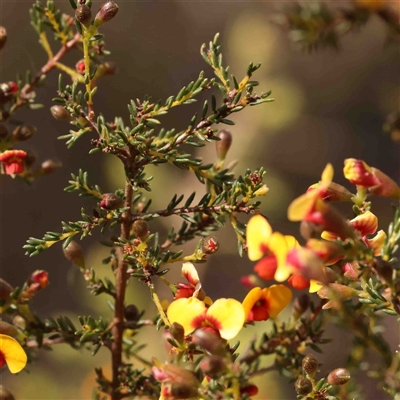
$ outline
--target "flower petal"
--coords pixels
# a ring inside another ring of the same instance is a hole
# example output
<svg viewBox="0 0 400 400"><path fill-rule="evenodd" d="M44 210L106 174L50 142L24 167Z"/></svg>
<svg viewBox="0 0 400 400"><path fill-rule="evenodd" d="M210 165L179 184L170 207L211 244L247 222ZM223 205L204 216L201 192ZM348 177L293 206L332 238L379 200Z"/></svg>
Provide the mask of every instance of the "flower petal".
<svg viewBox="0 0 400 400"><path fill-rule="evenodd" d="M318 197L318 190L314 190L308 192L304 194L292 201L288 208L287 216L290 221L300 221L304 219L306 215L307 215L311 212Z"/></svg>
<svg viewBox="0 0 400 400"><path fill-rule="evenodd" d="M288 305L292 298L292 291L287 287L283 285L272 285L271 287L263 289L263 293L268 303L268 309L270 317L274 318Z"/></svg>
<svg viewBox="0 0 400 400"><path fill-rule="evenodd" d="M231 339L236 336L243 326L245 319L245 311L243 305L238 301L234 299L226 299L222 298L217 300L213 304L207 311L206 317L209 318L209 317L214 318L218 320L220 324L220 328L219 330L221 337L227 340Z"/></svg>
<svg viewBox="0 0 400 400"><path fill-rule="evenodd" d="M205 315L206 309L206 305L201 301L196 298L193 297L189 298L181 298L172 302L168 308L167 313L168 318L171 324L176 322L183 326L185 335L187 335L194 331L198 326L195 325L196 318Z"/></svg>
<svg viewBox="0 0 400 400"><path fill-rule="evenodd" d="M272 255L273 256L268 256L263 258L259 261L257 263L254 268L254 270L258 275L261 278L265 280L273 280L277 269L277 262L276 257Z"/></svg>
<svg viewBox="0 0 400 400"><path fill-rule="evenodd" d="M314 280L310 280L309 294L310 293L315 293L324 285L321 282Z"/></svg>
<svg viewBox="0 0 400 400"><path fill-rule="evenodd" d="M246 321L247 319L249 314L254 305L261 297L262 293L262 289L259 287L255 287L248 293L242 303L243 307L245 311Z"/></svg>
<svg viewBox="0 0 400 400"><path fill-rule="evenodd" d="M251 261L256 261L263 257L265 253L270 237L272 233L272 229L269 223L262 215L257 215L252 217L249 221L247 225L247 233L246 231L248 250L248 256Z"/></svg>
<svg viewBox="0 0 400 400"><path fill-rule="evenodd" d="M196 287L196 286L200 281L197 271L193 264L189 262L185 262L184 264L183 262L181 273L183 277L185 277L188 282L194 287Z"/></svg>
<svg viewBox="0 0 400 400"><path fill-rule="evenodd" d="M380 256L381 254L381 250L385 242L386 236L387 238L386 233L382 230L380 230L373 238L369 239L365 239L368 246L369 247L373 249L374 256Z"/></svg>
<svg viewBox="0 0 400 400"><path fill-rule="evenodd" d="M277 261L277 268L274 279L279 282L285 281L290 276L293 271L292 266L287 263L287 255L289 250L287 242L285 238L282 234L278 232L274 232L271 237L269 245L271 252L273 252L276 257Z"/></svg>
<svg viewBox="0 0 400 400"><path fill-rule="evenodd" d="M18 341L7 335L0 334L0 350L2 354L3 354L10 372L14 374L19 372L26 366L27 362L27 356L24 350Z"/></svg>
<svg viewBox="0 0 400 400"><path fill-rule="evenodd" d="M362 236L364 236L375 233L377 229L378 225L378 219L372 212L368 211L364 213L359 215L351 220L350 222L353 227L360 232Z"/></svg>

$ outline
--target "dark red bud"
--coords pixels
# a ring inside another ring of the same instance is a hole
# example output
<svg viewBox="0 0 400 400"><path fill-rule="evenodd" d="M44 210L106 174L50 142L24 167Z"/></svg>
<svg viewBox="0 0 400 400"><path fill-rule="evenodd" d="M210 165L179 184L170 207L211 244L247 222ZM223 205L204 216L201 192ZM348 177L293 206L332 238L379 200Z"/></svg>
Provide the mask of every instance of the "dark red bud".
<svg viewBox="0 0 400 400"><path fill-rule="evenodd" d="M351 378L350 372L347 369L343 368L339 368L334 370L328 375L327 380L329 384L334 385L342 385L347 383Z"/></svg>
<svg viewBox="0 0 400 400"><path fill-rule="evenodd" d="M124 316L127 321L136 321L138 318L140 313L139 312L138 308L133 304L129 304L131 305L126 306L124 310Z"/></svg>
<svg viewBox="0 0 400 400"><path fill-rule="evenodd" d="M13 291L14 290L12 286L6 281L1 278L0 279L0 300L6 300Z"/></svg>
<svg viewBox="0 0 400 400"><path fill-rule="evenodd" d="M90 9L87 5L83 4L82 3L75 11L75 16L78 21L83 25L87 28L91 23L92 18L92 14Z"/></svg>
<svg viewBox="0 0 400 400"><path fill-rule="evenodd" d="M37 130L35 126L27 124L28 125L20 125L16 127L12 133L13 139L16 141L25 141L29 139L35 134Z"/></svg>
<svg viewBox="0 0 400 400"><path fill-rule="evenodd" d="M217 355L212 355L208 356L205 356L200 363L200 368L204 373L212 378L217 378L222 375L225 370L226 370L226 366L225 362L223 358Z"/></svg>
<svg viewBox="0 0 400 400"><path fill-rule="evenodd" d="M62 165L61 163L50 159L48 160L46 160L41 164L40 171L43 175L47 175L51 174L61 167Z"/></svg>
<svg viewBox="0 0 400 400"><path fill-rule="evenodd" d="M15 398L12 394L12 393L7 390L3 385L0 385L0 400L15 400Z"/></svg>
<svg viewBox="0 0 400 400"><path fill-rule="evenodd" d="M226 351L225 347L226 341L221 338L214 333L207 331L203 329L197 329L193 335L192 342L196 345L202 348L212 354L216 354L223 355Z"/></svg>
<svg viewBox="0 0 400 400"><path fill-rule="evenodd" d="M308 309L310 301L309 300L309 295L305 293L296 298L293 304L293 316L297 319L301 317Z"/></svg>
<svg viewBox="0 0 400 400"><path fill-rule="evenodd" d="M313 377L314 377L318 369L319 364L318 361L314 355L308 354L303 358L302 362L302 366L303 370L307 373L308 376Z"/></svg>
<svg viewBox="0 0 400 400"><path fill-rule="evenodd" d="M100 203L100 207L106 210L115 210L121 208L124 204L124 200L120 197L113 193L104 193L102 199Z"/></svg>
<svg viewBox="0 0 400 400"><path fill-rule="evenodd" d="M169 332L170 331L171 336L179 343L183 343L184 339L184 328L179 324L175 322L170 326Z"/></svg>
<svg viewBox="0 0 400 400"><path fill-rule="evenodd" d="M98 27L104 23L109 21L115 17L118 12L119 8L117 4L113 1L109 1L102 5L100 9L96 15L94 23L95 26Z"/></svg>
<svg viewBox="0 0 400 400"><path fill-rule="evenodd" d="M304 377L300 377L296 380L295 384L295 388L296 392L300 395L305 395L309 394L312 390L313 389L312 382L308 379Z"/></svg>

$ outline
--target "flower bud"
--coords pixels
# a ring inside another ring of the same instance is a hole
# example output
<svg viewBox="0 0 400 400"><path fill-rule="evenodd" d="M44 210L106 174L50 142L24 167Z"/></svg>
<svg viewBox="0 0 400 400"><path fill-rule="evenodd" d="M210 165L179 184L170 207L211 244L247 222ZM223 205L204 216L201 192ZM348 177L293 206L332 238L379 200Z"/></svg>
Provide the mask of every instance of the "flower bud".
<svg viewBox="0 0 400 400"><path fill-rule="evenodd" d="M304 377L300 376L296 381L295 384L295 388L296 392L300 395L305 395L309 394L312 390L313 389L312 382L308 379Z"/></svg>
<svg viewBox="0 0 400 400"><path fill-rule="evenodd" d="M81 74L83 75L85 72L85 63L83 59L82 59L78 61L75 65L76 70Z"/></svg>
<svg viewBox="0 0 400 400"><path fill-rule="evenodd" d="M183 382L181 383L175 383L164 385L162 389L162 396L166 399L186 399L196 397L196 399L198 395L198 391L196 387L192 385Z"/></svg>
<svg viewBox="0 0 400 400"><path fill-rule="evenodd" d="M226 342L221 338L212 332L201 329L197 329L193 335L192 342L196 345L202 348L212 354L220 354L220 355L225 353L225 348Z"/></svg>
<svg viewBox="0 0 400 400"><path fill-rule="evenodd" d="M102 199L100 203L100 207L106 210L115 210L121 208L124 204L124 200L120 197L116 195L113 193L107 193L103 194Z"/></svg>
<svg viewBox="0 0 400 400"><path fill-rule="evenodd" d="M119 7L116 3L112 1L109 1L102 5L95 18L94 23L95 26L98 27L104 23L109 21L115 17L118 12Z"/></svg>
<svg viewBox="0 0 400 400"><path fill-rule="evenodd" d="M87 5L83 4L82 3L75 11L75 16L78 21L83 25L87 28L91 23L92 18L92 14L90 9Z"/></svg>
<svg viewBox="0 0 400 400"><path fill-rule="evenodd" d="M240 392L241 394L245 394L250 397L258 394L258 388L257 386L253 384L250 384L246 386L240 388Z"/></svg>
<svg viewBox="0 0 400 400"><path fill-rule="evenodd" d="M301 317L308 309L310 301L309 300L309 295L305 293L296 298L294 301L293 306L293 316L297 319Z"/></svg>
<svg viewBox="0 0 400 400"><path fill-rule="evenodd" d="M13 291L14 290L12 286L6 281L1 278L0 279L0 300L6 300Z"/></svg>
<svg viewBox="0 0 400 400"><path fill-rule="evenodd" d="M15 398L12 394L12 393L7 390L3 385L0 385L0 400L15 400Z"/></svg>
<svg viewBox="0 0 400 400"><path fill-rule="evenodd" d="M5 46L7 39L7 34L6 29L2 26L0 26L0 50Z"/></svg>
<svg viewBox="0 0 400 400"><path fill-rule="evenodd" d="M208 236L204 238L203 237L201 244L201 249L203 253L208 255L211 254L215 253L218 250L219 246L218 240L213 236Z"/></svg>
<svg viewBox="0 0 400 400"><path fill-rule="evenodd" d="M309 377L314 377L317 371L319 366L318 361L314 355L310 354L308 354L303 358L302 363L302 368L306 373Z"/></svg>
<svg viewBox="0 0 400 400"><path fill-rule="evenodd" d="M40 173L43 175L50 175L62 166L63 165L59 162L49 159L50 160L45 160L41 165L40 169Z"/></svg>
<svg viewBox="0 0 400 400"><path fill-rule="evenodd" d="M169 332L170 331L172 337L179 343L183 343L184 339L184 328L179 323L175 322L170 326Z"/></svg>
<svg viewBox="0 0 400 400"><path fill-rule="evenodd" d="M85 268L85 264L84 255L81 246L75 241L71 241L66 248L63 248L64 256L70 261L79 267L83 269Z"/></svg>
<svg viewBox="0 0 400 400"><path fill-rule="evenodd" d="M46 271L42 270L37 270L31 275L30 280L35 283L38 283L41 289L45 288L48 284L48 274Z"/></svg>
<svg viewBox="0 0 400 400"><path fill-rule="evenodd" d="M8 131L7 127L3 124L0 124L0 139L4 138L8 135Z"/></svg>
<svg viewBox="0 0 400 400"><path fill-rule="evenodd" d="M388 262L381 259L378 259L375 265L375 269L379 277L384 281L390 285L392 284L393 280L393 269L392 265Z"/></svg>
<svg viewBox="0 0 400 400"><path fill-rule="evenodd" d="M139 219L139 220L134 221L132 228L133 233L142 241L145 241L149 235L149 228L148 223L144 220Z"/></svg>
<svg viewBox="0 0 400 400"><path fill-rule="evenodd" d="M225 370L226 370L226 366L225 362L223 358L217 355L212 355L208 356L205 356L200 363L200 369L207 375L214 379L215 379L222 375Z"/></svg>
<svg viewBox="0 0 400 400"><path fill-rule="evenodd" d="M129 305L124 308L124 316L127 321L135 321L138 319L139 315L139 311L136 305L132 304Z"/></svg>
<svg viewBox="0 0 400 400"><path fill-rule="evenodd" d="M69 121L70 119L70 112L64 107L60 105L55 105L50 108L50 110L52 115L56 120Z"/></svg>
<svg viewBox="0 0 400 400"><path fill-rule="evenodd" d="M351 378L350 372L347 369L343 368L339 368L334 370L328 375L327 380L329 384L334 385L342 385L347 383Z"/></svg>
<svg viewBox="0 0 400 400"><path fill-rule="evenodd" d="M118 67L116 63L111 61L107 61L99 65L98 67L94 78L96 79L101 77L104 76L112 76L116 74L118 70Z"/></svg>
<svg viewBox="0 0 400 400"><path fill-rule="evenodd" d="M218 132L216 136L220 138L220 140L216 142L216 147L217 155L219 160L224 160L231 146L232 142L232 135L229 131L225 130L222 130Z"/></svg>
<svg viewBox="0 0 400 400"><path fill-rule="evenodd" d="M25 167L29 168L30 167L36 162L37 157L34 153L29 151L27 154L25 159L24 162Z"/></svg>
<svg viewBox="0 0 400 400"><path fill-rule="evenodd" d="M15 141L25 141L29 139L36 133L37 129L32 125L27 125L20 125L16 127L12 133L12 136Z"/></svg>

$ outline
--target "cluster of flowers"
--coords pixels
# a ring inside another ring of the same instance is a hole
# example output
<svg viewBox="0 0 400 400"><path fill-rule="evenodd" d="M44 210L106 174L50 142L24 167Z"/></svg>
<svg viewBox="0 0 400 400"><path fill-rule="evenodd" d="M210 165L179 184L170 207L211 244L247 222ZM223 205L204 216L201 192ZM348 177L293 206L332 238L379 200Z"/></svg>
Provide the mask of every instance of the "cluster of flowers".
<svg viewBox="0 0 400 400"><path fill-rule="evenodd" d="M370 210L370 203L365 200L369 194L400 199L400 188L392 179L377 169L369 166L361 160L347 159L344 166L344 177L357 187L357 193L353 194L341 185L332 182L334 169L329 163L322 174L321 182L311 186L306 193L293 201L288 208L288 220L302 222L302 235L308 239L304 247L293 237L273 231L266 218L260 215L253 216L247 226L247 237L248 255L251 261L259 260L254 269L255 273L264 280L286 281L292 287L299 290L308 289L310 293L318 292L319 297L329 299L323 308L335 307L335 302L345 300L358 294L357 290L347 286L333 283L330 266L342 260L341 264L345 278L355 281L359 279L359 266L356 260L361 254L369 254L370 260L380 255L386 236L384 231L377 232L378 219ZM188 283L177 283L174 301L167 308L167 315L171 324L180 324L186 337L199 330L211 332L221 338L228 340L234 338L247 323L275 318L291 301L292 293L289 287L279 283L265 288L255 287L254 283L259 280L254 274L243 278L242 282L252 289L241 303L234 299L219 299L214 302L206 296L201 286L197 272L192 264L184 263L182 273ZM350 221L343 217L330 203L332 201L348 201L353 202L358 215ZM170 384L174 382L174 374L170 374L167 367L154 366L154 376L164 383ZM169 389L165 391L165 398L172 397L167 394Z"/></svg>

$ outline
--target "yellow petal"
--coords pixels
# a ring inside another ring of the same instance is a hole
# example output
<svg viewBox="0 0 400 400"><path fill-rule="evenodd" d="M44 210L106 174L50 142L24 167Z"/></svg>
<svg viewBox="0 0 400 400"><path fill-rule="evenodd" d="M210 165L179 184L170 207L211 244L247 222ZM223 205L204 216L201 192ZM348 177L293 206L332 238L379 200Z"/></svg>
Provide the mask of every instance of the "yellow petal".
<svg viewBox="0 0 400 400"><path fill-rule="evenodd" d="M184 329L185 336L194 331L198 326L195 325L195 318L205 314L206 310L206 307L204 303L196 298L192 297L190 298L183 298L173 301L168 308L167 313L168 318L171 324L175 322L179 323Z"/></svg>
<svg viewBox="0 0 400 400"><path fill-rule="evenodd" d="M245 311L246 321L248 318L248 316L255 303L261 298L262 293L262 289L259 287L255 287L248 293L243 301L242 305L243 305Z"/></svg>
<svg viewBox="0 0 400 400"><path fill-rule="evenodd" d="M247 233L246 231L248 250L248 256L251 261L256 261L263 257L265 252L265 248L268 244L270 237L272 233L272 229L270 225L266 219L260 215L252 216L247 225Z"/></svg>
<svg viewBox="0 0 400 400"><path fill-rule="evenodd" d="M25 367L27 363L27 356L24 350L20 344L14 339L8 335L0 334L0 350L3 354L6 361L8 367L11 373L17 373L21 371Z"/></svg>
<svg viewBox="0 0 400 400"><path fill-rule="evenodd" d="M314 280L310 280L309 294L310 293L315 293L324 285L321 282Z"/></svg>
<svg viewBox="0 0 400 400"><path fill-rule="evenodd" d="M219 330L221 337L227 340L231 339L236 336L243 326L245 319L245 311L243 305L238 301L234 299L226 299L222 298L215 301L215 302L207 311L207 318L211 317L212 318L217 320L220 325Z"/></svg>
<svg viewBox="0 0 400 400"><path fill-rule="evenodd" d="M309 213L313 206L319 194L318 190L314 190L304 194L292 201L288 208L287 216L290 221L301 221Z"/></svg>
<svg viewBox="0 0 400 400"><path fill-rule="evenodd" d="M324 185L329 185L332 181L334 173L334 170L332 164L328 163L325 168L321 176L321 181Z"/></svg>
<svg viewBox="0 0 400 400"><path fill-rule="evenodd" d="M271 237L269 245L270 250L275 256L277 260L277 269L274 277L276 281L281 282L287 280L293 271L292 266L288 265L286 260L288 251L289 251L286 239L282 234L278 232L274 232Z"/></svg>
<svg viewBox="0 0 400 400"><path fill-rule="evenodd" d="M271 287L263 289L264 296L267 300L268 304L268 311L271 318L274 318L288 305L292 298L292 291L287 287L283 285L272 285Z"/></svg>

